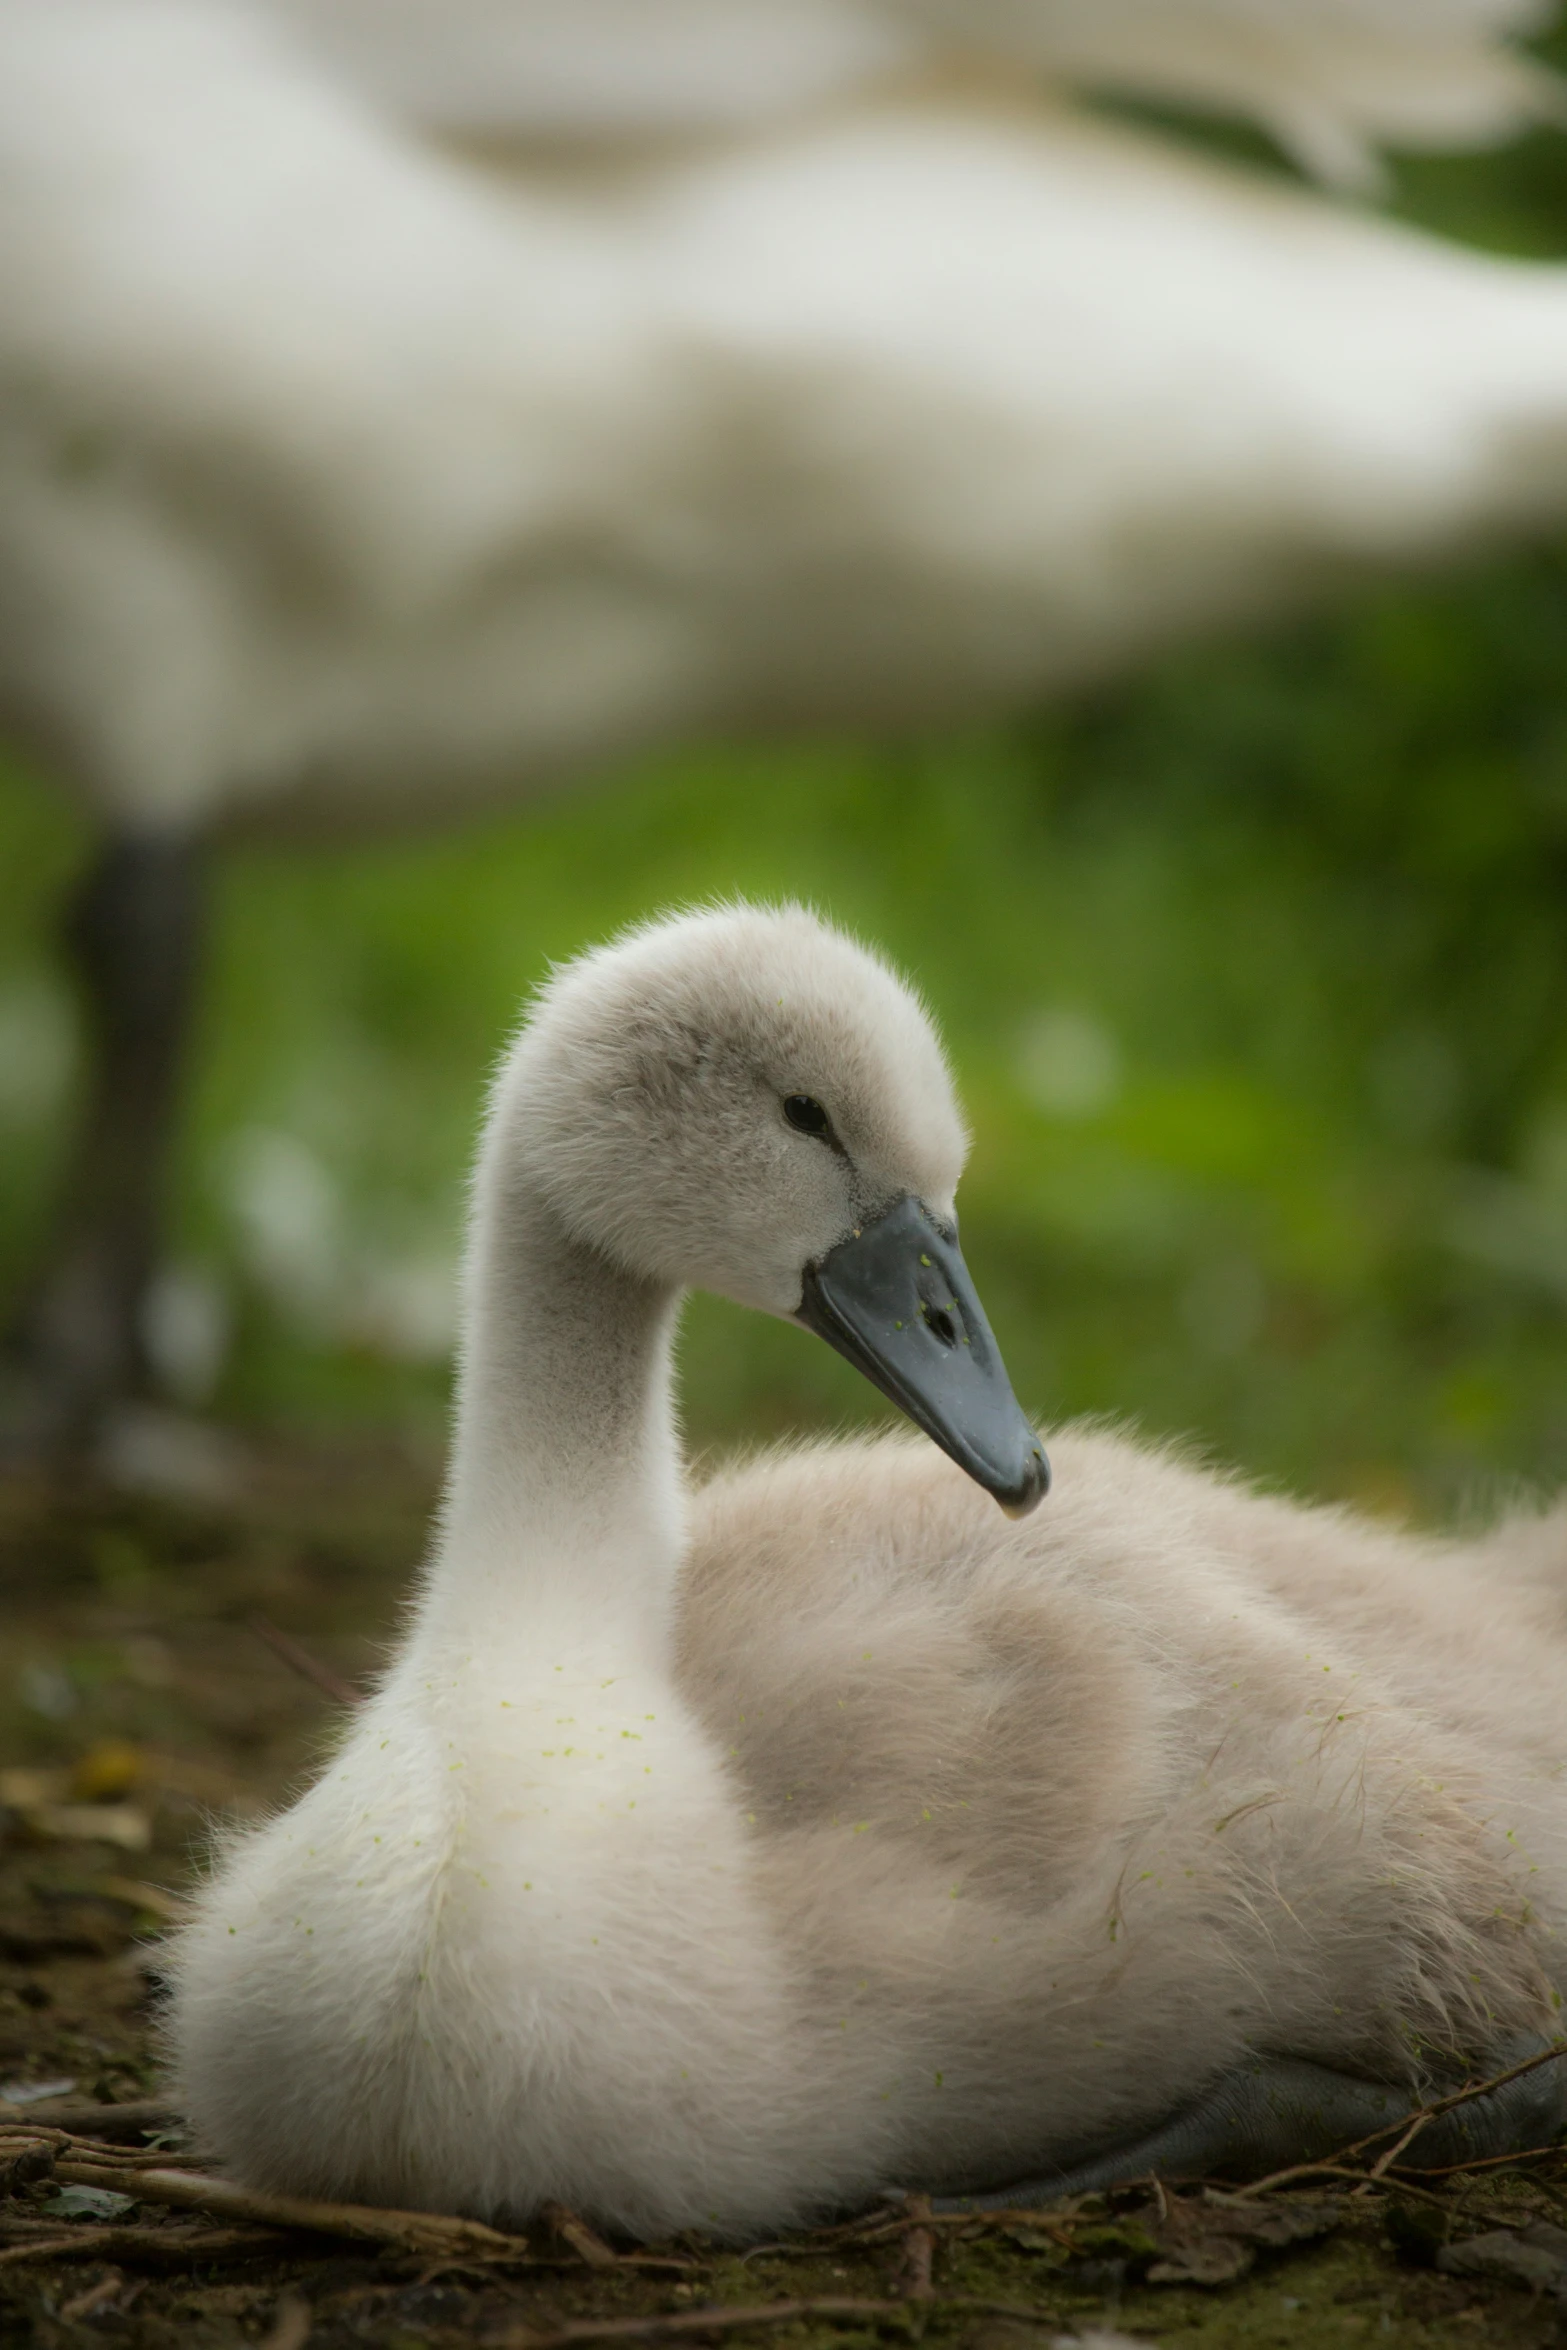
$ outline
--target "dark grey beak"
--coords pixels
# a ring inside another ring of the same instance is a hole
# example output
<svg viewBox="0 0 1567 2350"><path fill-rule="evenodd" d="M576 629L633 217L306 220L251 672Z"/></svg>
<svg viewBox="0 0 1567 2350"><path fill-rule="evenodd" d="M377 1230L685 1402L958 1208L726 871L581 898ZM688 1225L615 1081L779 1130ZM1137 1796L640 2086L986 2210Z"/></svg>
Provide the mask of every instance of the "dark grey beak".
<svg viewBox="0 0 1567 2350"><path fill-rule="evenodd" d="M919 1202L907 1196L806 1270L796 1319L828 1341L1015 1517L1031 1512L1049 1488L1050 1472L1040 1439L1015 1399L994 1338L955 1240L945 1236Z"/></svg>

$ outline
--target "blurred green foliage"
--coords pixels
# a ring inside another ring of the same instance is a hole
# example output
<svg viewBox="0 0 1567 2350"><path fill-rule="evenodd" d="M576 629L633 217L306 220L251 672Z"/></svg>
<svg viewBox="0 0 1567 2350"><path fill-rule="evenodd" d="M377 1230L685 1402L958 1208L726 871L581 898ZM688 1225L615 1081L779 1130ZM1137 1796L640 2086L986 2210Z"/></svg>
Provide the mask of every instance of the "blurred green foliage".
<svg viewBox="0 0 1567 2350"><path fill-rule="evenodd" d="M922 984L948 1035L977 1138L962 1201L969 1255L1023 1397L1046 1414L1117 1413L1306 1490L1442 1511L1517 1478L1550 1485L1567 1474L1567 559L1547 551L1450 582L1375 590L1262 644L1181 654L1130 688L1008 731L896 748L839 745L687 754L482 829L333 851L226 850L209 988L180 1170L172 1314L195 1354L232 1318L214 1405L238 1417L328 1426L355 1417L438 1426L446 1379L439 1338L484 1073L545 964L658 907L713 895L804 896L882 946ZM37 1242L66 1112L67 1002L48 939L54 899L84 844L78 822L34 781L0 777L0 1280L14 1284ZM695 1446L878 1416L880 1403L837 1358L801 1333L697 1300L683 1347L688 1426ZM1567 139L1540 136L1498 157L1423 162L1403 172L1396 207L1505 250L1567 250Z"/></svg>

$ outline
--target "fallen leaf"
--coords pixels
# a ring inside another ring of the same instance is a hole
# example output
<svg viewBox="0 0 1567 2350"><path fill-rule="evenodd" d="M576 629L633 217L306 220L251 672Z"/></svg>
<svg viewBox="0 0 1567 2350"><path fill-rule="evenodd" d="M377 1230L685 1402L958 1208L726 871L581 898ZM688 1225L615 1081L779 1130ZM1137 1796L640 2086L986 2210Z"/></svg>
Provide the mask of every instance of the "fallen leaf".
<svg viewBox="0 0 1567 2350"><path fill-rule="evenodd" d="M1284 2198L1244 2200L1210 2192L1198 2197L1169 2198L1166 2211L1156 2221L1149 2217L1160 2255L1147 2272L1149 2283L1183 2283L1213 2286L1229 2283L1250 2269L1259 2248L1276 2249L1322 2236L1338 2224L1342 2215L1339 2203Z"/></svg>
<svg viewBox="0 0 1567 2350"><path fill-rule="evenodd" d="M121 1738L96 1741L78 1761L70 1773L69 1800L79 1803L99 1803L123 1797L144 1777L144 1760L138 1748Z"/></svg>
<svg viewBox="0 0 1567 2350"><path fill-rule="evenodd" d="M1237 2239L1212 2234L1172 2244L1169 2253L1152 2264L1147 2272L1147 2281L1154 2284L1192 2284L1210 2287L1231 2283L1249 2269L1255 2258L1255 2248Z"/></svg>
<svg viewBox="0 0 1567 2350"><path fill-rule="evenodd" d="M1052 2265L1064 2265L1069 2257L1068 2249L1058 2237L1036 2227L1020 2225L1006 2228L1004 2232L1008 2240L1024 2251L1039 2255Z"/></svg>
<svg viewBox="0 0 1567 2350"><path fill-rule="evenodd" d="M66 2185L56 2189L55 2194L41 2207L45 2217L107 2221L120 2218L135 2208L135 2198L111 2190L81 2185Z"/></svg>
<svg viewBox="0 0 1567 2350"><path fill-rule="evenodd" d="M1546 2222L1537 2221L1520 2230L1502 2229L1440 2247L1435 2256L1435 2267L1444 2274L1498 2278L1517 2283L1534 2292L1547 2292L1567 2300L1567 2232Z"/></svg>
<svg viewBox="0 0 1567 2350"><path fill-rule="evenodd" d="M139 1852L149 1849L152 1839L152 1824L147 1812L132 1804L45 1804L34 1805L21 1812L25 1828L45 1840L73 1842L100 1841L124 1850Z"/></svg>
<svg viewBox="0 0 1567 2350"><path fill-rule="evenodd" d="M62 1769L14 1767L0 1770L0 1806L24 1811L35 1806L64 1800L69 1792L70 1774Z"/></svg>
<svg viewBox="0 0 1567 2350"><path fill-rule="evenodd" d="M78 2083L74 2077L60 2077L34 2082L18 2080L0 2082L0 2103L14 2107L24 2107L45 2100L68 2095L76 2089Z"/></svg>

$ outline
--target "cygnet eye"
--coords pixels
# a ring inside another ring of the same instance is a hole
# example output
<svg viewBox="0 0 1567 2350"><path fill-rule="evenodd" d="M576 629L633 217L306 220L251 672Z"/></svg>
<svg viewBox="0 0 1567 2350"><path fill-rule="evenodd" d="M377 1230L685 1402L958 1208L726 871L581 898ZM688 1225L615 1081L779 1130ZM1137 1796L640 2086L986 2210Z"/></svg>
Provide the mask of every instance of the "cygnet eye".
<svg viewBox="0 0 1567 2350"><path fill-rule="evenodd" d="M799 1094L784 1098L782 1105L785 1117L790 1125L802 1133L831 1140L832 1136L831 1122L823 1106L812 1097Z"/></svg>

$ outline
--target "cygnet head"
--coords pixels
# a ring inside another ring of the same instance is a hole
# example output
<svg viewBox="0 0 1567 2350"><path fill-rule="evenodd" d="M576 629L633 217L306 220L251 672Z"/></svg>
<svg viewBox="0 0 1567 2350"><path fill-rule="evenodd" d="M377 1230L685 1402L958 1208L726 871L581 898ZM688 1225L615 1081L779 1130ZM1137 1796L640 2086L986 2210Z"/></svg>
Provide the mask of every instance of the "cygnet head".
<svg viewBox="0 0 1567 2350"><path fill-rule="evenodd" d="M515 1183L546 1201L563 1230L638 1278L672 1288L699 1287L807 1325L829 1340L1013 1512L1031 1509L1049 1483L1043 1449L1016 1402L956 1243L954 1197L968 1142L943 1053L929 1018L911 990L879 960L805 909L739 907L676 916L638 929L564 967L545 989L500 1072L483 1163L483 1190L497 1209Z"/></svg>

